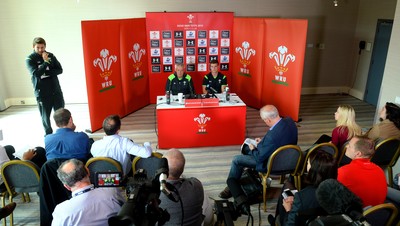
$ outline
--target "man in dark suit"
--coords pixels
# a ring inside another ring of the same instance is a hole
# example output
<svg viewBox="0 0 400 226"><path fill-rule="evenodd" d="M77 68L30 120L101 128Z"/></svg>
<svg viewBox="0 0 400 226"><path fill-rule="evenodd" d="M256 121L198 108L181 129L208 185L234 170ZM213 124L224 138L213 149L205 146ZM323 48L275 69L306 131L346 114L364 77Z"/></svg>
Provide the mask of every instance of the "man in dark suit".
<svg viewBox="0 0 400 226"><path fill-rule="evenodd" d="M243 155L238 155L233 158L227 182L229 186L224 189L220 194L219 197L224 198L228 198L232 197L232 193L236 201L240 203L240 198L237 200L238 196L244 195L243 191L237 191L231 192L229 188L233 186L241 189L239 183L244 168L254 168L259 172L267 172L267 161L271 154L279 147L290 144L297 144L298 138L298 133L296 123L290 118L281 118L276 107L272 105L266 105L260 109L260 116L261 118L269 128L269 130L263 138L256 138L257 147L250 144L248 149L246 151L242 151ZM241 194L234 194L239 193Z"/></svg>

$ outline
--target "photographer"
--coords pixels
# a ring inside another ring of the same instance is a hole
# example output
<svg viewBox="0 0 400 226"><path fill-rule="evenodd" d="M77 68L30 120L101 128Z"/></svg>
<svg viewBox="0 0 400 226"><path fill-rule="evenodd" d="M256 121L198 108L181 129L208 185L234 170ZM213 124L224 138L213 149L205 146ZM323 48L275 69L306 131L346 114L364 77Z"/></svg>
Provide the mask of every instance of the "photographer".
<svg viewBox="0 0 400 226"><path fill-rule="evenodd" d="M164 209L168 210L171 217L169 221L164 224L167 225L181 225L182 215L182 209L183 211L183 225L201 225L204 219L204 225L210 225L212 222L212 208L207 199L204 199L204 191L201 182L196 178L182 178L181 176L184 170L185 162L185 157L178 149L170 149L164 156L168 161L169 175L166 181L175 187L180 195L183 204L182 208L179 202L171 201L163 192L160 196L161 202L159 206Z"/></svg>
<svg viewBox="0 0 400 226"><path fill-rule="evenodd" d="M119 188L96 188L90 183L89 172L82 162L76 159L69 159L62 163L58 169L57 172L58 177L65 187L72 192L72 198L57 205L53 213L53 218L52 225L98 225L100 226L108 224L108 219L113 216L117 215L118 211L120 210L124 200Z"/></svg>

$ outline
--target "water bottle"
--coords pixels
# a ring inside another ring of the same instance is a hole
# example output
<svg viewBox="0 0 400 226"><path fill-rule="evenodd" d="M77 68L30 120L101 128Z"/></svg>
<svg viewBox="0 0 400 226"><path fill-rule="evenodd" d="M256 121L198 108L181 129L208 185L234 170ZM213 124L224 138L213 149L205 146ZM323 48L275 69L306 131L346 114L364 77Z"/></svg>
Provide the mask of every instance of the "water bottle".
<svg viewBox="0 0 400 226"><path fill-rule="evenodd" d="M228 86L225 88L225 98L228 103L230 100L230 90Z"/></svg>
<svg viewBox="0 0 400 226"><path fill-rule="evenodd" d="M171 103L171 98L170 91L166 91L166 103L169 104Z"/></svg>

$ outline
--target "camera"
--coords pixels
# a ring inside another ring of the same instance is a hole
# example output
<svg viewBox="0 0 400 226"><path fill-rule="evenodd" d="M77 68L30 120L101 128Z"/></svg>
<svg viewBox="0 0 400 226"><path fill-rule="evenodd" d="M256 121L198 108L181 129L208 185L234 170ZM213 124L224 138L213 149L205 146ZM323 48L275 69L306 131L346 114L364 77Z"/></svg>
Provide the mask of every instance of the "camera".
<svg viewBox="0 0 400 226"><path fill-rule="evenodd" d="M96 179L95 186L100 187L125 187L126 191L127 200L123 205L117 216L109 218L108 222L110 226L141 226L154 225L158 222L158 225L163 225L168 221L170 217L167 211L160 208L159 206L160 202L159 198L160 192L160 186L159 177L161 173L157 174L153 180L148 179L146 171L143 169L139 169L132 177L128 177L126 181L121 181L121 173L117 172L100 172L96 173Z"/></svg>

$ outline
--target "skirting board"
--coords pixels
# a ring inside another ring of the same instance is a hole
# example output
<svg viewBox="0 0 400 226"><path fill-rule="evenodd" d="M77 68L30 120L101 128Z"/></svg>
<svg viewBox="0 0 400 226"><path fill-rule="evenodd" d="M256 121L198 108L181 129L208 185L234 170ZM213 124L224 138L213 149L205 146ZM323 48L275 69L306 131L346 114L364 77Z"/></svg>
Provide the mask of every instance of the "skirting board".
<svg viewBox="0 0 400 226"><path fill-rule="evenodd" d="M363 100L363 93L359 91L354 89L350 89L350 87L346 87L340 86L338 87L310 87L302 88L302 92L301 93L302 95L315 94L349 94L352 96L361 100ZM36 98L28 97L30 98L9 98L4 101L5 103L5 107L7 108L11 106L20 105L37 105ZM0 109L0 111L3 110L5 109Z"/></svg>

